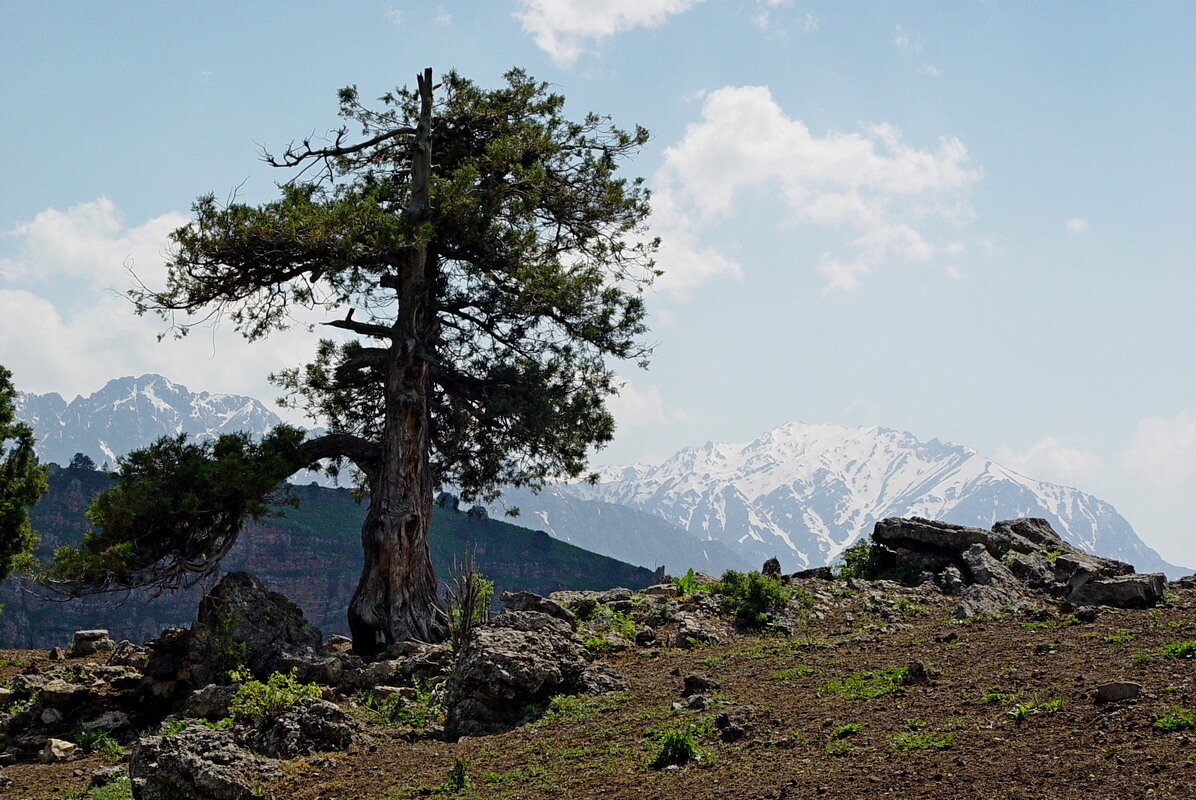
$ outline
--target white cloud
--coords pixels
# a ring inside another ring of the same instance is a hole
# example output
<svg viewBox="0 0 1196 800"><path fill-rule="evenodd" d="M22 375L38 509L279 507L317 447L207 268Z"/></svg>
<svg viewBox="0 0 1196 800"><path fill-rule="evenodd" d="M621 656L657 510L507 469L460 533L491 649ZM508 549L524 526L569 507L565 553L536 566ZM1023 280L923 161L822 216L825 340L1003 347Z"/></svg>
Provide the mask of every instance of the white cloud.
<svg viewBox="0 0 1196 800"><path fill-rule="evenodd" d="M1137 425L1132 438L1123 455L1123 463L1127 470L1158 485L1172 490L1196 482L1196 415L1186 409L1171 418L1156 416L1144 418Z"/></svg>
<svg viewBox="0 0 1196 800"><path fill-rule="evenodd" d="M998 449L997 461L1030 478L1072 486L1076 486L1101 472L1104 467L1102 460L1095 454L1065 445L1055 437L1045 437L1020 454L1004 446Z"/></svg>
<svg viewBox="0 0 1196 800"><path fill-rule="evenodd" d="M957 281L962 279L963 273L957 265L952 264L947 266L945 271L949 278Z"/></svg>
<svg viewBox="0 0 1196 800"><path fill-rule="evenodd" d="M1086 231L1089 227L1089 222L1085 219L1077 217L1066 220L1065 227L1069 232L1078 233Z"/></svg>
<svg viewBox="0 0 1196 800"><path fill-rule="evenodd" d="M921 73L932 77L936 77L940 75L940 72L938 68L928 63L923 63L919 69Z"/></svg>
<svg viewBox="0 0 1196 800"><path fill-rule="evenodd" d="M14 286L0 288L0 362L13 370L17 388L35 393L58 392L69 398L94 391L114 377L156 372L196 390L244 393L269 402L278 394L265 379L270 372L310 360L317 337L300 326L252 344L244 341L229 325L197 329L183 340L157 339L164 325L155 317L136 317L130 304L109 289L130 284L124 265L132 263L146 284L159 287L163 279L167 235L187 219L173 211L136 226L128 226L110 200L103 198L62 212L50 208L8 234L17 240L18 256L0 262Z"/></svg>
<svg viewBox="0 0 1196 800"><path fill-rule="evenodd" d="M21 241L16 257L0 259L0 276L9 280L25 279L43 282L58 275L83 279L95 287L122 286L127 283L129 268L140 270L143 265L158 265L162 262L169 233L188 221L183 215L171 211L131 228L107 196L94 201L80 204L63 211L51 207L37 214L33 220L18 225L6 235Z"/></svg>
<svg viewBox="0 0 1196 800"><path fill-rule="evenodd" d="M438 6L437 11L437 15L433 20L436 24L444 26L451 25L453 18L451 14L446 10L444 6Z"/></svg>
<svg viewBox="0 0 1196 800"><path fill-rule="evenodd" d="M702 0L520 0L521 9L516 14L526 32L532 35L536 44L558 64L564 66L571 65L591 44L619 33L640 27L658 27L670 16L686 11Z"/></svg>
<svg viewBox="0 0 1196 800"><path fill-rule="evenodd" d="M777 190L796 222L846 231L849 253L827 252L816 269L827 278L828 292L858 288L862 278L891 258L923 263L941 253L959 254L962 244L930 230L938 223L964 221L972 214L963 194L981 173L969 167L966 147L955 137L942 137L935 149L919 149L906 143L897 128L884 124L865 126L861 132L814 134L801 119L788 118L765 86L724 87L704 97L701 120L688 126L681 140L665 150L664 163L654 178L654 231L685 253L673 261L665 251L658 260L665 270L662 286L689 288L716 274L739 274L738 264L701 243L701 231L711 223L732 214L738 194L744 191Z"/></svg>
<svg viewBox="0 0 1196 800"><path fill-rule="evenodd" d="M904 30L901 26L897 26L895 35L892 43L899 49L910 50L914 52L922 52L922 45L912 39Z"/></svg>
<svg viewBox="0 0 1196 800"><path fill-rule="evenodd" d="M405 20L405 15L401 10L391 7L384 11L385 16L393 25L402 26Z"/></svg>
<svg viewBox="0 0 1196 800"><path fill-rule="evenodd" d="M638 389L624 379L618 394L609 397L607 405L620 429L650 425L661 425L674 423L693 422L693 417L689 413L679 409L667 409L658 389L654 386L650 386L645 389Z"/></svg>

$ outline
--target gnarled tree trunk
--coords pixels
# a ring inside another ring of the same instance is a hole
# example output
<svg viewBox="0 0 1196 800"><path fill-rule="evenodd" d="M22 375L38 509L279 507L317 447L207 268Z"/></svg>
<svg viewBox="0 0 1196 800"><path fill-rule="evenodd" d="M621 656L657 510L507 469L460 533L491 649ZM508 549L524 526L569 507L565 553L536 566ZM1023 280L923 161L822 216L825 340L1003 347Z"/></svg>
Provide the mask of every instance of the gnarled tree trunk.
<svg viewBox="0 0 1196 800"><path fill-rule="evenodd" d="M425 245L419 244L396 254L397 274L393 283L397 296L397 311L386 356L385 416L379 469L370 479L370 503L362 533L364 563L360 581L350 605L349 621L356 651L371 653L400 640L440 641L447 636L447 618L440 605L427 542L434 488L430 467L429 368L420 351L421 344L430 341L435 321L427 297L433 281ZM413 142L411 190L406 212L416 224L426 219L430 204L432 72L429 68L419 79L421 114Z"/></svg>

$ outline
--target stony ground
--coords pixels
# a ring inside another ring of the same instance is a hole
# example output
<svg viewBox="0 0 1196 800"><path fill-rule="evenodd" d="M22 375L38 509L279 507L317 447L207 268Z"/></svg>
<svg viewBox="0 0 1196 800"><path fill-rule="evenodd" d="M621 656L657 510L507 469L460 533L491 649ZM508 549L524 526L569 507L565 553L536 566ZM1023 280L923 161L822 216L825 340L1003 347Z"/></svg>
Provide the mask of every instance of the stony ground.
<svg viewBox="0 0 1196 800"><path fill-rule="evenodd" d="M281 800L394 800L411 797L532 798L686 798L858 798L869 795L903 798L1070 799L1191 798L1196 795L1196 729L1163 731L1153 723L1178 711L1196 712L1196 660L1164 656L1164 646L1196 639L1196 589L1176 589L1161 608L1139 611L1101 608L1095 622L1084 624L1067 615L1036 622L1021 616L957 622L949 616L956 600L923 589L810 581L818 605L786 635L749 635L695 648L632 648L608 657L632 687L624 693L559 702L538 719L495 735L448 742L410 737L368 709L345 702L370 727L374 746L286 762L286 776L263 787L264 796ZM13 782L0 795L14 800L88 797L99 800L122 797L114 790L86 790L87 781L100 756L62 765L18 764L3 768ZM702 757L677 769L651 770L661 732L691 725ZM684 675L695 672L720 684L706 709L680 708ZM1141 683L1139 698L1106 706L1093 703L1094 688L1114 679ZM745 736L728 743L717 736L717 714L748 706ZM930 670L930 682L906 686L886 679L883 672L905 667L917 659ZM0 652L0 682L44 653ZM451 790L447 776L460 761L469 787Z"/></svg>

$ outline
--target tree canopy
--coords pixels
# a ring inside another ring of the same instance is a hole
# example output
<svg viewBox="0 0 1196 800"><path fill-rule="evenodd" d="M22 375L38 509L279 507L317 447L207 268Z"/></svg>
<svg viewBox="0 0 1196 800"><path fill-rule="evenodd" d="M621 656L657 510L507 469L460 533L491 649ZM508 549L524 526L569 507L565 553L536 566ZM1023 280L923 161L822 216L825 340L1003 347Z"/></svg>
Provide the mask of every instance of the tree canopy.
<svg viewBox="0 0 1196 800"><path fill-rule="evenodd" d="M193 221L175 232L165 288L136 287L129 292L140 313L160 313L178 336L207 321L226 320L250 340L296 324L298 309L321 309L331 316L324 324L353 334L355 339L319 339L313 362L272 374L290 404L330 430L329 435L301 441L294 431L276 431L268 454L247 441L229 444L235 455L183 442L158 442L155 457L130 456L120 464L121 483L92 510L99 532L59 560L70 583L86 591L119 573L121 584L156 585L185 573L206 574L225 552L239 520L257 509L250 497L322 457L352 464L360 473L372 503L362 534L367 563L350 618L356 640L415 633L430 638L443 633L424 539L434 489L451 484L466 500L495 498L503 485L532 485L584 473L590 449L609 442L615 426L604 399L618 389L608 359L646 360L644 289L656 275L655 242L647 236L648 193L640 180L619 176L619 166L648 140L644 129L621 130L599 115L567 120L562 97L515 69L498 89L483 89L452 71L434 88L429 69L413 90L397 89L369 107L352 87L338 94L343 125L318 146L306 139L265 160L292 173L275 200L258 205L218 203L211 194L196 201ZM178 473L204 474L202 463L232 458L237 473L243 453L260 479L231 481L213 475L187 523L152 498L147 480L176 491ZM91 573L85 565L118 547L122 563ZM162 531L154 546L125 546L149 529Z"/></svg>
<svg viewBox="0 0 1196 800"><path fill-rule="evenodd" d="M0 579L5 578L25 560L36 543L36 538L29 522L28 508L36 502L47 487L44 469L38 464L34 449L35 442L32 429L25 423L14 422L16 390L12 382L12 373L6 368L0 365Z"/></svg>

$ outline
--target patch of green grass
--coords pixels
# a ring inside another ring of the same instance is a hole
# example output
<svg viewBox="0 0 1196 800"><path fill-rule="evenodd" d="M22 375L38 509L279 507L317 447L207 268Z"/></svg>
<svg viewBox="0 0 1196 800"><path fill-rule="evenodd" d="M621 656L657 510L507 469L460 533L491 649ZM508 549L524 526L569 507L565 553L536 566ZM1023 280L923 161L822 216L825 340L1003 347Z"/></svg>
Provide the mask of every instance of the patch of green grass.
<svg viewBox="0 0 1196 800"><path fill-rule="evenodd" d="M1171 706L1168 710L1159 716L1151 725L1156 729L1167 732L1196 729L1196 714L1178 706Z"/></svg>
<svg viewBox="0 0 1196 800"><path fill-rule="evenodd" d="M906 728L912 731L925 729L927 727L927 723L923 720L919 718L910 718L906 720Z"/></svg>
<svg viewBox="0 0 1196 800"><path fill-rule="evenodd" d="M990 687L990 689L982 695L981 702L987 704L1005 704L1013 702L1019 697L1019 693L1015 692L1004 692L998 687Z"/></svg>
<svg viewBox="0 0 1196 800"><path fill-rule="evenodd" d="M899 613L917 615L926 615L928 612L926 608L919 604L915 603L904 597L898 597L894 604Z"/></svg>
<svg viewBox="0 0 1196 800"><path fill-rule="evenodd" d="M201 726L213 729L224 729L231 728L232 724L232 718L226 718L216 721L211 721L200 719L185 718L176 720L163 724L158 731L156 735L170 735L179 733L191 726Z"/></svg>
<svg viewBox="0 0 1196 800"><path fill-rule="evenodd" d="M1156 660L1156 656L1154 654L1147 652L1140 651L1133 654L1131 658L1135 665L1140 666L1145 666L1151 664Z"/></svg>
<svg viewBox="0 0 1196 800"><path fill-rule="evenodd" d="M907 668L897 668L886 670L857 672L841 681L829 681L822 687L822 691L840 695L847 699L870 699L886 695L898 689L900 680L907 673Z"/></svg>
<svg viewBox="0 0 1196 800"><path fill-rule="evenodd" d="M859 723L848 723L834 728L831 733L831 741L841 740L851 736L855 736L861 732L864 726Z"/></svg>
<svg viewBox="0 0 1196 800"><path fill-rule="evenodd" d="M1119 633L1107 636L1104 638L1104 642L1108 644L1125 644L1137 638L1138 634L1127 632L1119 632Z"/></svg>
<svg viewBox="0 0 1196 800"><path fill-rule="evenodd" d="M550 699L538 722L545 721L578 721L588 719L600 713L614 709L625 703L628 698L626 693L619 692L597 696L577 695L556 695Z"/></svg>
<svg viewBox="0 0 1196 800"><path fill-rule="evenodd" d="M80 725L75 728L71 738L73 742L79 746L87 753L98 753L105 761L115 761L124 753L118 742L106 731L97 729L89 730Z"/></svg>
<svg viewBox="0 0 1196 800"><path fill-rule="evenodd" d="M392 694L377 700L372 694L364 693L361 699L362 706L375 712L388 722L413 728L426 728L432 723L435 713L432 707L430 690L425 686L416 686L414 696L407 697L397 694Z"/></svg>
<svg viewBox="0 0 1196 800"><path fill-rule="evenodd" d="M666 729L658 734L659 747L655 756L649 764L650 768L659 770L672 765L682 766L692 761L699 760L702 754L701 748L697 745L695 725L690 724Z"/></svg>
<svg viewBox="0 0 1196 800"><path fill-rule="evenodd" d="M890 734L889 740L894 749L905 750L948 749L954 746L956 742L955 735L951 733L946 733L927 730L909 730Z"/></svg>
<svg viewBox="0 0 1196 800"><path fill-rule="evenodd" d="M1196 640L1191 640L1187 641L1177 642L1163 646L1162 651L1163 657L1171 659L1196 659Z"/></svg>
<svg viewBox="0 0 1196 800"><path fill-rule="evenodd" d="M824 750L827 755L835 757L840 757L850 755L858 749L848 741L839 740L835 740L827 743Z"/></svg>
<svg viewBox="0 0 1196 800"><path fill-rule="evenodd" d="M695 661L696 665L705 669L711 670L719 668L725 664L725 657L717 655L711 655L700 658Z"/></svg>
<svg viewBox="0 0 1196 800"><path fill-rule="evenodd" d="M1006 715L1016 723L1020 724L1031 716L1042 715L1052 715L1062 710L1064 702L1060 699L1054 699L1042 702L1033 699L1024 702L1018 703L1006 711Z"/></svg>
<svg viewBox="0 0 1196 800"><path fill-rule="evenodd" d="M771 678L775 680L784 681L788 682L800 677L812 674L816 670L808 665L798 665L793 667L776 671L772 673Z"/></svg>
<svg viewBox="0 0 1196 800"><path fill-rule="evenodd" d="M1030 621L1021 623L1021 628L1030 631L1053 628L1057 623L1053 621Z"/></svg>
<svg viewBox="0 0 1196 800"><path fill-rule="evenodd" d="M130 778L125 776L104 786L91 788L87 794L83 796L83 800L132 800L133 796Z"/></svg>

